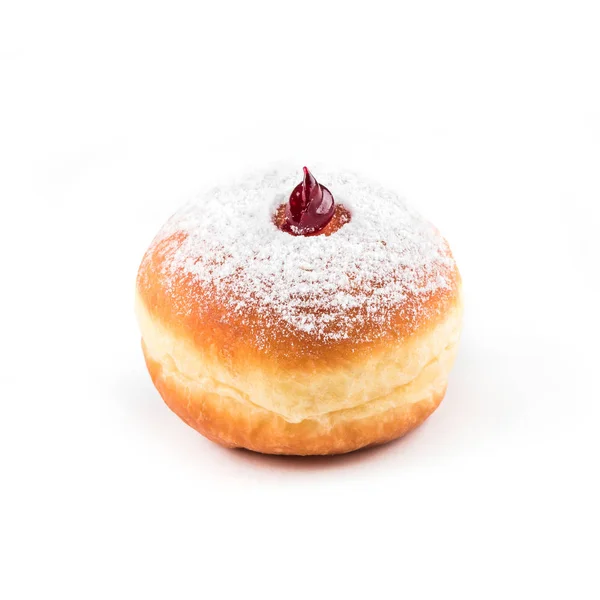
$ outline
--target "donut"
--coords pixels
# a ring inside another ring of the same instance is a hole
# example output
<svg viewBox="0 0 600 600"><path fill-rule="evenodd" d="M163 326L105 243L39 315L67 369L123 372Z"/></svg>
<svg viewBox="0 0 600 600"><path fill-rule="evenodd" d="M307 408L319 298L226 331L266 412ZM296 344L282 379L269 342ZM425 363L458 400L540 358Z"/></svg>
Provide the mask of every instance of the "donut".
<svg viewBox="0 0 600 600"><path fill-rule="evenodd" d="M171 217L159 232L144 255L137 276L135 306L146 364L153 382L166 404L185 422L206 437L226 447L238 447L269 454L316 455L344 453L396 439L422 423L442 402L457 349L462 321L461 278L449 247L437 230L395 193L351 172L319 170L317 180L305 167L304 176L296 168L278 168L248 176L198 196Z"/></svg>

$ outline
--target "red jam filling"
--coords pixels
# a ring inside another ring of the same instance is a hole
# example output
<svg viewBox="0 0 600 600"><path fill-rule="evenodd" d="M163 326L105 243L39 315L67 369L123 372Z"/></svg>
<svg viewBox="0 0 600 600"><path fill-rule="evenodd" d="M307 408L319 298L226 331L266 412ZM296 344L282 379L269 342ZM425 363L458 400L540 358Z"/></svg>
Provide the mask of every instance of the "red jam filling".
<svg viewBox="0 0 600 600"><path fill-rule="evenodd" d="M324 186L318 183L308 169L303 167L304 177L302 182L295 187L290 196L285 212L286 224L286 230L293 235L309 235L317 233L327 226L335 213L335 204L331 192Z"/></svg>

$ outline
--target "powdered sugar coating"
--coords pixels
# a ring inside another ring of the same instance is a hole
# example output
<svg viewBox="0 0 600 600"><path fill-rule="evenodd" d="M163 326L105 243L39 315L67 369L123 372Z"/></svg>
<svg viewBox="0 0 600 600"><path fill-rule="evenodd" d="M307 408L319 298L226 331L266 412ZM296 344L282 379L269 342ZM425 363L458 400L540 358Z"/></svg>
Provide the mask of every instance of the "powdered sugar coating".
<svg viewBox="0 0 600 600"><path fill-rule="evenodd" d="M301 169L279 169L253 175L230 185L216 188L187 204L168 221L155 240L154 245L171 236L179 240L162 267L167 287L181 277L189 277L202 285L210 285L216 300L238 321L249 311L264 315L258 328L254 318L251 323L257 348L270 328L277 328L281 334L307 335L325 343L348 339L361 332L359 342L373 341L384 335L392 310L406 310L406 319L421 320L421 308L431 295L452 285L454 262L443 239L435 228L396 195L351 173L314 171L317 179L331 191L337 204L343 204L352 214L351 221L329 236L294 236L279 230L272 221L275 209L287 200L292 189L301 179ZM369 327L361 327L367 319Z"/></svg>

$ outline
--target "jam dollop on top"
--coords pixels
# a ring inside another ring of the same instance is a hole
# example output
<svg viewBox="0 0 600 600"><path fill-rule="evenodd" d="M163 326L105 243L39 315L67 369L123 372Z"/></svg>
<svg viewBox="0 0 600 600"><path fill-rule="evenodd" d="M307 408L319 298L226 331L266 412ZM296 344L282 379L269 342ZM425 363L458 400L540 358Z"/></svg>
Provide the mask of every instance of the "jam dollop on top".
<svg viewBox="0 0 600 600"><path fill-rule="evenodd" d="M331 192L324 186L318 183L306 166L302 168L304 172L303 181L295 187L290 196L285 213L287 228L288 232L297 235L310 235L319 232L331 221L335 211L335 204Z"/></svg>

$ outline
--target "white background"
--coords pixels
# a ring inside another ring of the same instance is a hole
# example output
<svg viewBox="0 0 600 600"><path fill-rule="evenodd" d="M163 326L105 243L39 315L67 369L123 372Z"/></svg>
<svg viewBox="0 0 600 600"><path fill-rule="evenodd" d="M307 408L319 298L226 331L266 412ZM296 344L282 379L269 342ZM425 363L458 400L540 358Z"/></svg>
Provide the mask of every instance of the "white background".
<svg viewBox="0 0 600 600"><path fill-rule="evenodd" d="M525 598L598 598L599 355L600 97L600 13L597 2L353 2L28 2L0 1L0 415L2 598L278 598ZM195 192L235 175L282 160L301 165L322 162L354 169L397 189L435 223L449 239L465 280L466 312L462 343L445 402L419 430L387 446L333 459L288 459L220 449L184 425L164 406L145 372L132 307L135 274L142 254L163 221Z"/></svg>

